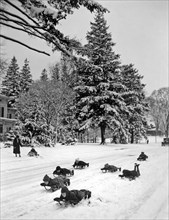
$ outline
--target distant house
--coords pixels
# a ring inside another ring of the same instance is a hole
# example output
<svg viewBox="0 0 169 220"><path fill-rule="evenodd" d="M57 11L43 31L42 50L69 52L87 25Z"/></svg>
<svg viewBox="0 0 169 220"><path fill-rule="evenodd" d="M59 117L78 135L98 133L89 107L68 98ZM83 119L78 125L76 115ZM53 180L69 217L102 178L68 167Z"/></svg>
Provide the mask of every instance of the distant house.
<svg viewBox="0 0 169 220"><path fill-rule="evenodd" d="M158 135L159 136L163 135L162 134L161 130L156 131L156 126L152 116L151 115L147 115L147 122L148 126L147 131L147 135L154 136Z"/></svg>
<svg viewBox="0 0 169 220"><path fill-rule="evenodd" d="M6 132L10 131L15 124L16 122L16 109L14 108L9 108L8 105L8 101L10 98L4 95L0 94L0 136L3 136Z"/></svg>

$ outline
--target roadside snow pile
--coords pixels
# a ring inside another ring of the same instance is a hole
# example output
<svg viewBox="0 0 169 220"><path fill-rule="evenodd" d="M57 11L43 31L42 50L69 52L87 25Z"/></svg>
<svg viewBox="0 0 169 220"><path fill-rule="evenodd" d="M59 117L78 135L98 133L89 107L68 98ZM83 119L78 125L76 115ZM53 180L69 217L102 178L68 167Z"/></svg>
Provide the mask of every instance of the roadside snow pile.
<svg viewBox="0 0 169 220"><path fill-rule="evenodd" d="M151 220L156 219L161 220L168 219L168 207L169 203L168 180L169 171L168 162L169 147L161 147L160 143L156 144L150 142L150 144L140 144L116 145L110 144L103 146L96 144L80 144L69 146L58 145L53 148L38 148L39 157L28 157L27 154L30 149L25 147L21 148L21 158L15 158L12 152L12 148L1 148L1 219L47 219L114 219L118 220L125 219L133 219ZM56 197L60 196L60 190L50 193L45 190L40 184L45 174L53 177L53 172L57 165L70 169L77 157L91 165L83 170L77 169L74 170L74 176L70 177L70 184L69 189L86 189L91 191L93 196L88 200L83 200L77 205L73 207L69 206L65 207L58 204L52 200ZM118 175L123 172L118 171L114 173L108 172L102 173L101 168L107 163L126 169L133 170L135 161L138 163L137 158L141 152L145 152L148 157L148 161L139 161L140 165L140 170L141 176L132 181L125 179L121 179Z"/></svg>

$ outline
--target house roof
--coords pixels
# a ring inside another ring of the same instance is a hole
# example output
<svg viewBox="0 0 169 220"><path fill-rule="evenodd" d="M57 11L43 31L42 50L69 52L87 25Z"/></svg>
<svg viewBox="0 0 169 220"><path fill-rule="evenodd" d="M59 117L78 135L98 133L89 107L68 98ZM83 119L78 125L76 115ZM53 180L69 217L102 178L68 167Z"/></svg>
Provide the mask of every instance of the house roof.
<svg viewBox="0 0 169 220"><path fill-rule="evenodd" d="M0 122L16 122L17 120L18 119L13 119L2 117L0 117Z"/></svg>

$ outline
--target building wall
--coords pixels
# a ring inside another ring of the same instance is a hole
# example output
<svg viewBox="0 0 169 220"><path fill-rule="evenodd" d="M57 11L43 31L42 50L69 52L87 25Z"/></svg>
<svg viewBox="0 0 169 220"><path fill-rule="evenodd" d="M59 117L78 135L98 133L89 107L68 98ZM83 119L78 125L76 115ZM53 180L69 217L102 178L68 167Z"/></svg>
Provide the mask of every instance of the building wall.
<svg viewBox="0 0 169 220"><path fill-rule="evenodd" d="M14 109L8 109L7 105L8 103L8 98L5 96L1 96L0 94L0 135L2 135L10 130L15 125L16 119L15 120L16 116L16 110Z"/></svg>
<svg viewBox="0 0 169 220"><path fill-rule="evenodd" d="M7 118L7 100L0 97L0 117L4 117ZM4 109L4 115L2 115L2 111L3 113L2 109Z"/></svg>
<svg viewBox="0 0 169 220"><path fill-rule="evenodd" d="M7 118L14 119L16 119L16 110L11 108L7 108Z"/></svg>

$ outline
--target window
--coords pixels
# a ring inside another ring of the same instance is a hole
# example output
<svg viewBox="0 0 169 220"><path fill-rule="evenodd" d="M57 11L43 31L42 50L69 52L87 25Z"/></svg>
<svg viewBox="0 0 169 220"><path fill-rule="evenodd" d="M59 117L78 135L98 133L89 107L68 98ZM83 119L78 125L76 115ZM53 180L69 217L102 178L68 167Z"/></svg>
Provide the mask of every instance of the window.
<svg viewBox="0 0 169 220"><path fill-rule="evenodd" d="M0 134L4 133L3 132L3 126L4 125L0 124Z"/></svg>
<svg viewBox="0 0 169 220"><path fill-rule="evenodd" d="M7 127L7 131L8 133L11 129L11 127Z"/></svg>
<svg viewBox="0 0 169 220"><path fill-rule="evenodd" d="M12 114L10 112L8 115L8 118L12 119Z"/></svg>
<svg viewBox="0 0 169 220"><path fill-rule="evenodd" d="M0 107L0 117L4 117L4 107Z"/></svg>

